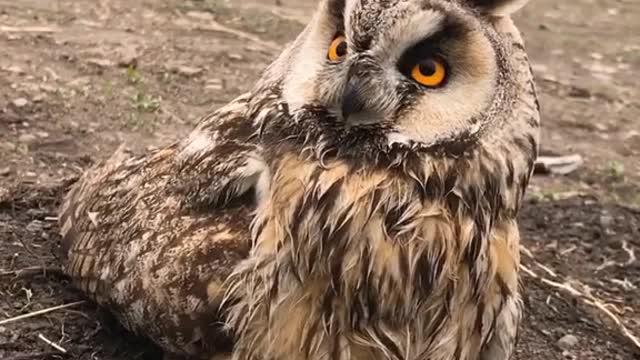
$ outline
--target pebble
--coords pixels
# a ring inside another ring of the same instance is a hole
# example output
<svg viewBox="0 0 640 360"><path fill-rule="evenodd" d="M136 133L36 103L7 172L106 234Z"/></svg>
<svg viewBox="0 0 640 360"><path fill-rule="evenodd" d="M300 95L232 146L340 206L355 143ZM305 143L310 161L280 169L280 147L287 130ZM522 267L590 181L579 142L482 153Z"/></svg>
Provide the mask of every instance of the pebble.
<svg viewBox="0 0 640 360"><path fill-rule="evenodd" d="M37 233L41 232L43 228L43 224L41 221L37 220L33 220L33 221L29 223L26 227L26 230L32 233Z"/></svg>
<svg viewBox="0 0 640 360"><path fill-rule="evenodd" d="M223 90L224 88L224 81L221 79L210 79L208 80L207 80L205 85L205 89L210 90Z"/></svg>
<svg viewBox="0 0 640 360"><path fill-rule="evenodd" d="M28 104L28 100L24 98L19 98L12 101L13 105L18 108L21 108L27 105Z"/></svg>
<svg viewBox="0 0 640 360"><path fill-rule="evenodd" d="M599 220L600 224L603 228L607 229L611 227L612 226L614 222L614 218L608 212L604 211L600 214Z"/></svg>
<svg viewBox="0 0 640 360"><path fill-rule="evenodd" d="M577 337L573 335L569 334L564 336L557 341L557 344L561 349L566 350L572 348L577 345L579 341Z"/></svg>
<svg viewBox="0 0 640 360"><path fill-rule="evenodd" d="M10 174L11 172L11 168L9 167L2 167L4 168L0 168L0 176L6 176Z"/></svg>
<svg viewBox="0 0 640 360"><path fill-rule="evenodd" d="M16 147L16 146L14 143L10 142L0 142L0 150L11 151L15 151Z"/></svg>
<svg viewBox="0 0 640 360"><path fill-rule="evenodd" d="M137 68L139 55L136 48L132 46L125 46L115 51L115 56L117 59L117 65L120 67L130 67Z"/></svg>
<svg viewBox="0 0 640 360"><path fill-rule="evenodd" d="M46 95L42 93L35 95L32 99L33 102L35 103L39 103L43 101L46 97Z"/></svg>
<svg viewBox="0 0 640 360"><path fill-rule="evenodd" d="M21 67L14 65L13 65L3 69L5 70L12 73L16 74L21 75L25 74L25 72Z"/></svg>
<svg viewBox="0 0 640 360"><path fill-rule="evenodd" d="M106 68L113 67L115 64L111 61L107 59L93 58L89 59L87 59L87 63L91 65L94 65L101 68Z"/></svg>
<svg viewBox="0 0 640 360"><path fill-rule="evenodd" d="M198 20L210 21L214 20L214 18L213 14L209 12L195 11L190 11L186 13L187 16Z"/></svg>
<svg viewBox="0 0 640 360"><path fill-rule="evenodd" d="M188 76L188 77L197 75L203 72L202 68L187 66L178 66L173 70L175 71L179 74L184 76Z"/></svg>
<svg viewBox="0 0 640 360"><path fill-rule="evenodd" d="M23 134L18 137L18 141L21 143L29 143L34 142L37 138L35 135L31 134Z"/></svg>

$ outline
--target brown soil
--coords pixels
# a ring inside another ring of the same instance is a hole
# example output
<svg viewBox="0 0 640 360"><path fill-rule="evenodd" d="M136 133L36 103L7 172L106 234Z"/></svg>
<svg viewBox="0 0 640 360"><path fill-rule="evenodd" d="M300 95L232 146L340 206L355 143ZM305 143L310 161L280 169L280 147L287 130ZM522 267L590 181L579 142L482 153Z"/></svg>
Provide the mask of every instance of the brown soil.
<svg viewBox="0 0 640 360"><path fill-rule="evenodd" d="M236 2L217 0L143 0L132 2L121 0L0 0L0 233L0 320L83 299L59 272L57 225L54 218L60 196L71 180L92 163L109 155L123 141L138 151L165 144L187 133L199 117L249 88L266 65L302 27L316 1L291 1L259 0ZM640 2L595 0L578 2L534 1L516 18L526 38L540 89L544 123L543 152L582 155L586 164L570 176L535 177L520 221L523 234L523 282L527 311L516 359L637 359L640 352L628 335L640 333L640 263L635 257L640 244L640 108L637 74L640 69ZM158 359L158 349L120 329L115 322L89 302L67 309L0 325L0 359ZM578 342L567 347L558 339L573 335ZM65 348L66 354L45 343L39 335ZM621 324L615 322L593 303L601 303Z"/></svg>

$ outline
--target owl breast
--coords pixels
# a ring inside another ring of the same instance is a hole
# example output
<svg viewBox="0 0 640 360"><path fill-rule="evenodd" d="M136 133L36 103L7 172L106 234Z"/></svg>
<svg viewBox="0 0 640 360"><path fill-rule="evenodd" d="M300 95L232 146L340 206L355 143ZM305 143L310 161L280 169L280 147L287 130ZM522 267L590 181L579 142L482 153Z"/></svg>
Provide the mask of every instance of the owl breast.
<svg viewBox="0 0 640 360"><path fill-rule="evenodd" d="M495 215L494 200L481 196L463 201L458 196L471 190L461 181L460 168L473 168L471 163L432 162L424 161L418 168L393 171L364 168L338 161L322 166L316 162L301 159L294 155L283 155L276 163L270 198L260 206L253 230L256 243L252 258L237 275L240 302L232 312L231 323L241 334L236 350L236 359L253 359L259 354L269 354L268 359L479 359L480 349L488 349L496 340L493 335L497 327L515 327L519 316L517 287L518 247L518 231L513 218ZM458 169L456 179L451 175L453 167Z"/></svg>

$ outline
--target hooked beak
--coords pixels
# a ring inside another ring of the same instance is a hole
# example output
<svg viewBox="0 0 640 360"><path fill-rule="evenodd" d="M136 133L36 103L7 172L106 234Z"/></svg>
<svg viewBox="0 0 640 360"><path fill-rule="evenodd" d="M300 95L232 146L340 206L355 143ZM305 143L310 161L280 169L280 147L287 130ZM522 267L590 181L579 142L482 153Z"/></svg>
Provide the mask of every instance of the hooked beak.
<svg viewBox="0 0 640 360"><path fill-rule="evenodd" d="M367 81L354 76L350 77L343 93L341 110L343 119L347 125L364 125L378 123L382 121L383 117L381 112L376 108L376 104L372 104L369 100L374 90Z"/></svg>
<svg viewBox="0 0 640 360"><path fill-rule="evenodd" d="M348 120L351 115L359 113L365 109L365 103L361 94L360 91L362 87L358 80L354 80L352 77L348 82L343 94L342 101L342 108L341 108L343 119Z"/></svg>

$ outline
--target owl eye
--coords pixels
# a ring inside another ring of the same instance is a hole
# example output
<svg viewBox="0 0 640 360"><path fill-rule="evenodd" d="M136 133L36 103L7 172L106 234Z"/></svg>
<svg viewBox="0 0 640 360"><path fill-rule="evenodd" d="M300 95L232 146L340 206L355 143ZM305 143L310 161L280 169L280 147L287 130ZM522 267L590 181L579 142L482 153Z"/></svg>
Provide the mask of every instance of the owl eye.
<svg viewBox="0 0 640 360"><path fill-rule="evenodd" d="M338 62L342 60L347 54L348 49L346 39L344 35L337 35L333 40L330 45L328 53L328 59L333 62Z"/></svg>
<svg viewBox="0 0 640 360"><path fill-rule="evenodd" d="M432 56L417 63L413 68L411 72L411 77L420 84L427 87L437 87L442 85L446 79L447 75L447 70L444 61L437 57Z"/></svg>

